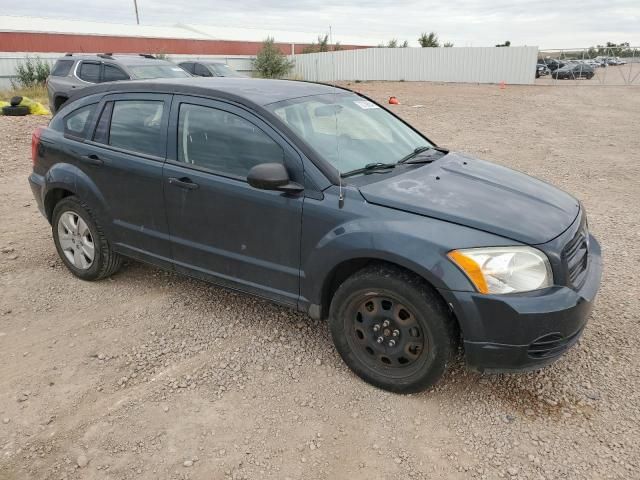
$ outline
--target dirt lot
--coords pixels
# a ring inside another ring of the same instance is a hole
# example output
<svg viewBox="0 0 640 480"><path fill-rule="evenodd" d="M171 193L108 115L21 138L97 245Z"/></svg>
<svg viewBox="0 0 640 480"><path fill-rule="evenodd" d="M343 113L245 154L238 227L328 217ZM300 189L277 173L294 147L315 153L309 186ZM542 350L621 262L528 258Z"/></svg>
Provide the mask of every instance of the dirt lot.
<svg viewBox="0 0 640 480"><path fill-rule="evenodd" d="M393 108L440 144L504 164L542 178L578 196L588 209L590 228L602 242L606 262L602 288L587 331L578 346L551 368L524 375L484 376L466 371L459 362L436 389L418 395L400 396L384 393L360 381L342 364L331 344L326 325L265 302L133 262L110 280L87 284L72 277L57 257L46 221L39 214L26 181L30 168L30 133L44 118L0 118L0 479L221 479L225 478L322 479L455 479L476 478L569 479L640 478L640 283L637 271L640 267L640 90L633 87L580 88L471 86L394 83L352 85L380 100L396 94L402 104Z"/></svg>

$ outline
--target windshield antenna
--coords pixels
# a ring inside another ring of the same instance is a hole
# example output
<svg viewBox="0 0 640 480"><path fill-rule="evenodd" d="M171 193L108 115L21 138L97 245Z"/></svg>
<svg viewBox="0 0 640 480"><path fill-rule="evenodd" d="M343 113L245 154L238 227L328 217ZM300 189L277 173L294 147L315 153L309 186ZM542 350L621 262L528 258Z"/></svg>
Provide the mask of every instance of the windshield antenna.
<svg viewBox="0 0 640 480"><path fill-rule="evenodd" d="M335 45L333 41L332 26L329 24L329 44L333 46L333 50L331 51L332 75L332 87L336 88L335 54ZM340 161L339 144L338 121L338 114L336 106L337 102L337 93L334 92L334 111L335 121L336 143L336 150L337 164L339 165ZM342 180L342 172L338 165L339 189L339 208L343 208L344 204L344 196Z"/></svg>

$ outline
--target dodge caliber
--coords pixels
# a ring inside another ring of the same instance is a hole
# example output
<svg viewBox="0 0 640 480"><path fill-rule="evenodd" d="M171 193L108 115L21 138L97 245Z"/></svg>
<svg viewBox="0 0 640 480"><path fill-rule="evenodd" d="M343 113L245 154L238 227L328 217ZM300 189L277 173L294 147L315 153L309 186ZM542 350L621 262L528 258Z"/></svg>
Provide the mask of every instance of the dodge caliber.
<svg viewBox="0 0 640 480"><path fill-rule="evenodd" d="M601 278L601 249L588 230L586 211L578 200L553 186L507 168L442 148L384 107L355 92L327 85L281 80L186 78L108 83L85 88L70 98L46 127L35 130L32 140L33 172L28 179L41 212L50 223L56 250L69 271L82 280L98 280L116 273L124 256L274 301L327 321L338 353L358 376L378 387L396 392L416 392L435 384L461 349L468 367L480 371L515 371L539 368L554 361L577 342L586 325Z"/></svg>

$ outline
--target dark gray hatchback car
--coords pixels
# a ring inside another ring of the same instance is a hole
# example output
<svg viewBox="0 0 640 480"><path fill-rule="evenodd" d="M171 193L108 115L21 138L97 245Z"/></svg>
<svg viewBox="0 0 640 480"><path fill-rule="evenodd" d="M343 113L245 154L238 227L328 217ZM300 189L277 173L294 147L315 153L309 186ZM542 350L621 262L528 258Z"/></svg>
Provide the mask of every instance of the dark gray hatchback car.
<svg viewBox="0 0 640 480"><path fill-rule="evenodd" d="M588 231L585 210L575 198L539 180L491 163L442 149L389 111L358 93L320 84L272 80L193 78L105 84L88 88L68 101L47 126L33 133L33 172L28 179L40 209L50 223L57 252L70 271L83 280L97 280L115 273L125 256L269 299L329 321L337 351L356 374L372 384L396 392L414 392L437 382L461 345L468 365L480 371L508 371L538 368L555 360L576 342L584 329L601 279L600 245Z"/></svg>

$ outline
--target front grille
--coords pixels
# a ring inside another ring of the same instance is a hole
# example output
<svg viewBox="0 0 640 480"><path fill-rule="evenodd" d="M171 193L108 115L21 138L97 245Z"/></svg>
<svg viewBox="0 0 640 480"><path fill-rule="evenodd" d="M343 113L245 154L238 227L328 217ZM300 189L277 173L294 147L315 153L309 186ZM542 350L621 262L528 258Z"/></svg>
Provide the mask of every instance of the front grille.
<svg viewBox="0 0 640 480"><path fill-rule="evenodd" d="M588 262L588 233L584 219L581 227L573 238L565 247L563 251L563 258L567 273L567 277L569 285L578 288L582 285L586 277Z"/></svg>
<svg viewBox="0 0 640 480"><path fill-rule="evenodd" d="M548 334L537 339L528 346L528 355L532 358L540 359L549 358L560 355L562 353L577 341L582 331L581 330L565 338L561 333L554 333Z"/></svg>

